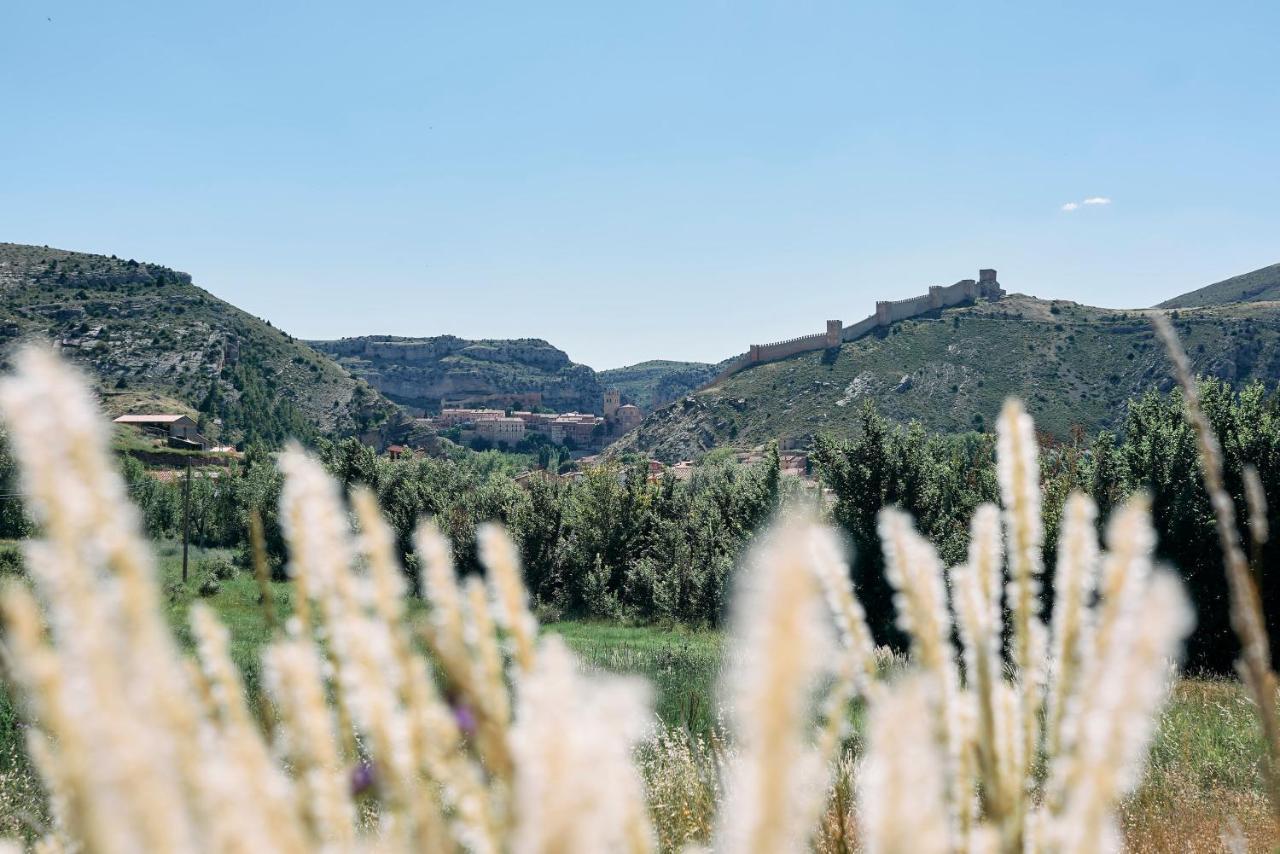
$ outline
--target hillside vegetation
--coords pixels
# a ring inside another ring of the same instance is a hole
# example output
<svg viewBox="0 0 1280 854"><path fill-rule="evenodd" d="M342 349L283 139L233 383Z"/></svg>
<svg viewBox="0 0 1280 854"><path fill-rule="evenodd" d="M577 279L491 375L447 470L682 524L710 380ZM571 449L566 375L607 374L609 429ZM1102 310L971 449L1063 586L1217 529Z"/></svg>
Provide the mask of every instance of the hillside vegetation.
<svg viewBox="0 0 1280 854"><path fill-rule="evenodd" d="M572 361L564 351L541 339L495 339L469 340L454 336L414 337L374 335L308 342L312 347L336 359L342 366L399 404L429 412L437 411L443 398L481 401L486 397L538 392L544 406L559 411L601 412L603 390L614 387L622 391L624 401L646 408L676 398L713 377L715 367L701 363L657 360L600 372Z"/></svg>
<svg viewBox="0 0 1280 854"><path fill-rule="evenodd" d="M1161 303L1158 308L1186 308L1222 305L1237 302L1280 301L1280 264L1275 264L1191 291Z"/></svg>
<svg viewBox="0 0 1280 854"><path fill-rule="evenodd" d="M197 419L208 436L226 442L261 441L276 445L291 436L307 437L319 433L346 434L381 424L395 410L389 402L331 361L266 323L194 286L189 275L156 264L34 246L0 243L0 355L6 360L15 341L35 336L54 342L65 356L88 373L109 415L157 410L182 412Z"/></svg>
<svg viewBox="0 0 1280 854"><path fill-rule="evenodd" d="M1007 395L1025 399L1041 430L1064 439L1077 427L1089 432L1119 423L1129 399L1150 387L1169 388L1173 378L1145 311L1117 311L1014 294L998 301L951 309L903 322L834 350L807 353L746 370L663 408L613 446L613 453L643 452L667 461L697 456L719 445L752 446L774 440L806 447L819 433L846 438L858 430L854 414L863 400L874 400L882 413L896 421L918 420L928 429L952 432L983 428ZM1238 384L1252 379L1275 380L1280 374L1280 303L1245 303L1176 312L1176 324L1198 371Z"/></svg>
<svg viewBox="0 0 1280 854"><path fill-rule="evenodd" d="M663 360L651 360L629 366L599 371L597 375L604 386L619 389L626 400L646 410L673 400L706 383L716 375L719 366L706 363Z"/></svg>

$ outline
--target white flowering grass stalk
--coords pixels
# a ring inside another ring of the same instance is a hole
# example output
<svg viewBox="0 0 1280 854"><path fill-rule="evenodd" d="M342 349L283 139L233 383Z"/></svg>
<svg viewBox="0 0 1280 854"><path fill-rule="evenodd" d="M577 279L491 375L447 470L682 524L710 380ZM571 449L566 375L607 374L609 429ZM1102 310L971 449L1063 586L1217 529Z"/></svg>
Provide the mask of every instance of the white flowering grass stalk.
<svg viewBox="0 0 1280 854"><path fill-rule="evenodd" d="M945 800L961 844L966 839L971 820L971 794L964 785L960 767L967 760L964 731L969 721L959 709L959 680L943 568L932 545L915 531L910 516L893 508L887 508L880 513L879 530L884 552L886 577L894 587L899 627L911 637L911 654L930 678L925 682L932 709L933 735L949 769L946 778L952 784Z"/></svg>
<svg viewBox="0 0 1280 854"><path fill-rule="evenodd" d="M937 687L928 673L905 676L885 697L870 708L869 752L857 772L857 791L863 814L864 837L867 854L942 854L955 850L953 834L948 818L946 783L949 778L948 761L936 738L935 696Z"/></svg>
<svg viewBox="0 0 1280 854"><path fill-rule="evenodd" d="M776 852L802 849L814 829L826 784L820 757L809 736L810 704L817 678L825 669L832 642L829 620L825 619L814 556L835 548L834 543L814 543L834 536L830 530L796 520L775 528L759 545L739 573L731 618L731 637L737 653L729 660L721 687L737 749L730 766L726 793L716 832L716 849L727 852Z"/></svg>
<svg viewBox="0 0 1280 854"><path fill-rule="evenodd" d="M1012 617L1012 660L1017 669L1019 688L1018 724L1023 738L1022 751L1024 762L1032 764L1038 746L1037 725L1043 698L1045 628L1039 617L1040 578L1043 570L1041 556L1043 540L1038 452L1032 420L1018 399L1010 398L1005 404L997 424L997 472L1003 503L1009 574L1008 607ZM1020 802L1016 809L1025 810L1026 802ZM1031 774L1024 772L1022 776L1029 783Z"/></svg>
<svg viewBox="0 0 1280 854"><path fill-rule="evenodd" d="M0 382L0 406L42 536L27 551L34 589L12 584L0 596L5 628L3 652L30 721L30 750L50 797L54 823L38 850L111 852L514 851L542 852L649 851L654 840L632 751L649 718L646 694L634 683L588 678L556 640L538 642L510 542L498 532L486 533L492 597L476 582L459 585L444 542L426 530L418 538L430 604L430 635L441 672L417 650L391 534L369 493L357 491L350 503L361 532L355 537L346 502L320 466L295 447L280 455L286 481L280 509L295 583L294 618L264 652L264 679L273 704L268 734L249 711L224 626L203 606L191 612L198 666L180 656L164 618L147 546L108 453L105 425L81 379L48 351L31 347L16 355L17 374ZM513 667L502 653L494 613L500 614L517 662ZM436 686L440 678L455 691L447 702Z"/></svg>
<svg viewBox="0 0 1280 854"><path fill-rule="evenodd" d="M839 747L849 731L848 704L859 694L869 698L879 693L881 685L877 678L877 665L874 640L866 621L865 613L850 587L847 562L836 538L828 536L810 537L812 565L835 623L836 635L841 651L834 669L834 682L825 699L823 707L823 724L818 741L819 754L827 764L836 759Z"/></svg>
<svg viewBox="0 0 1280 854"><path fill-rule="evenodd" d="M1177 580L1152 568L1153 535L1147 502L1140 495L1123 506L1109 525L1107 554L1099 556L1093 503L1079 494L1068 499L1057 557L1052 625L1047 629L1038 615L1043 531L1034 426L1019 403L1008 403L998 428L998 469L1003 501L1003 538L997 508L983 505L974 515L968 561L946 574L931 544L914 532L910 518L893 508L882 511L879 525L888 578L895 588L900 625L911 639L912 673L870 695L869 751L859 779L860 821L871 851L1112 851L1120 846L1115 815L1117 804L1136 786L1157 717L1167 692L1169 667L1191 626L1190 610ZM1000 650L1006 611L1011 628L1007 660ZM1047 783L1037 782L1038 756L1049 770ZM962 643L959 657L951 646L953 628Z"/></svg>
<svg viewBox="0 0 1280 854"><path fill-rule="evenodd" d="M10 666L24 694L29 714L49 737L47 757L53 785L65 794L65 830L71 839L94 838L102 851L186 850L202 835L200 800L208 790L198 734L198 704L163 618L148 550L138 534L138 516L127 500L124 483L108 462L106 429L83 382L48 350L31 347L16 354L17 374L0 382L0 409L5 413L14 454L23 460L21 479L30 509L44 536L28 544L26 562L47 618L47 637L25 589L11 588L5 598Z"/></svg>
<svg viewBox="0 0 1280 854"><path fill-rule="evenodd" d="M515 785L516 821L511 850L517 854L568 851L650 851L654 845L644 805L642 780L632 761L632 750L648 729L647 688L637 681L618 678L588 680L579 673L571 655L557 636L543 641L533 669L524 676L510 739L516 764Z"/></svg>
<svg viewBox="0 0 1280 854"><path fill-rule="evenodd" d="M1063 705L1075 696L1081 669L1087 659L1091 641L1089 604L1096 586L1098 550L1095 528L1097 509L1090 497L1077 493L1070 496L1065 504L1057 556L1055 586L1057 594L1051 620L1052 647L1050 657L1053 666L1049 674L1047 715L1045 725L1045 751L1055 756L1060 750L1062 724L1066 711Z"/></svg>

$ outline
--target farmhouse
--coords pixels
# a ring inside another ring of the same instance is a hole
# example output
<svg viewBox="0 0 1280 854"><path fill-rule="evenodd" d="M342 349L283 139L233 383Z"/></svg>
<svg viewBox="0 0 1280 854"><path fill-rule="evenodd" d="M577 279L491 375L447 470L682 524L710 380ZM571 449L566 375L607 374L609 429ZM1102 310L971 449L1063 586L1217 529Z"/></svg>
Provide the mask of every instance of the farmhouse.
<svg viewBox="0 0 1280 854"><path fill-rule="evenodd" d="M133 426L148 434L167 438L170 444L180 447L197 448L202 450L208 448L209 442L198 430L196 422L187 416L179 414L140 414L138 415L123 415L114 419L114 423Z"/></svg>

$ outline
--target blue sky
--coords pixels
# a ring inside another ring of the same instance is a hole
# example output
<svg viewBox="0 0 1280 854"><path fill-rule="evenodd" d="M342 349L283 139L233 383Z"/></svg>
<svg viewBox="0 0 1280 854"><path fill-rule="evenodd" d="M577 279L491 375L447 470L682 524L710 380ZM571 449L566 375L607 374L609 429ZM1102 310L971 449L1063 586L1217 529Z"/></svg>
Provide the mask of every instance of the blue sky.
<svg viewBox="0 0 1280 854"><path fill-rule="evenodd" d="M1006 289L1115 307L1146 306L1179 292L1280 260L1280 3L770 2L521 3L6 0L0 7L0 239L147 259L191 272L199 285L303 338L375 333L546 338L597 369L652 358L719 360L751 344L819 331L828 316L851 322L871 312L875 299L899 298L997 266Z"/></svg>

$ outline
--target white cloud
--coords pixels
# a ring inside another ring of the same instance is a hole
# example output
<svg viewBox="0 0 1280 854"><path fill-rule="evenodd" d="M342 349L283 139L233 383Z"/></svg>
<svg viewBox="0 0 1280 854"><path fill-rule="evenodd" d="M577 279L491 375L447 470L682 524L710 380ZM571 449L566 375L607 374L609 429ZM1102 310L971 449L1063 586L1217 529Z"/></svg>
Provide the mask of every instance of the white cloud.
<svg viewBox="0 0 1280 854"><path fill-rule="evenodd" d="M1112 201L1109 197L1099 196L1088 197L1079 202L1073 201L1068 202L1062 205L1060 209L1065 212L1072 212L1077 210L1084 206L1103 206L1110 205Z"/></svg>

